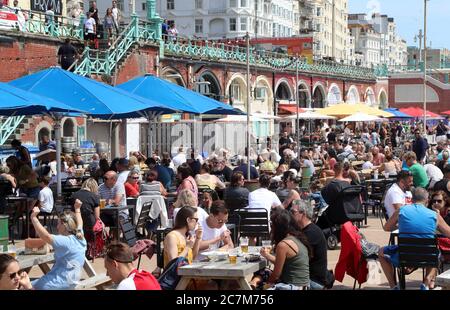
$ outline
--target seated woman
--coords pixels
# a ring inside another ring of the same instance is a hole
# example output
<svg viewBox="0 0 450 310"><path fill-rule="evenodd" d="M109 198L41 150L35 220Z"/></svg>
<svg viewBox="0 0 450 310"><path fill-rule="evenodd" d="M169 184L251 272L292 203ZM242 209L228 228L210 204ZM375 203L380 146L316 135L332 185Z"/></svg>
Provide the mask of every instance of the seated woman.
<svg viewBox="0 0 450 310"><path fill-rule="evenodd" d="M178 257L185 257L191 264L197 256L199 252L200 241L202 240L202 228L198 225L199 219L197 215L197 210L188 206L182 207L175 218L173 230L164 238L164 267L172 260ZM195 235L190 235L189 231L195 231Z"/></svg>
<svg viewBox="0 0 450 310"><path fill-rule="evenodd" d="M128 175L127 180L124 185L125 187L126 197L129 198L136 198L140 195L139 172L136 170L131 170L129 174Z"/></svg>
<svg viewBox="0 0 450 310"><path fill-rule="evenodd" d="M290 170L285 172L284 173L281 182L280 186L278 187L276 191L276 195L279 197L280 201L284 201L288 197L291 190L288 187L287 181L290 176L293 178L296 178L297 176L297 172L293 169Z"/></svg>
<svg viewBox="0 0 450 310"><path fill-rule="evenodd" d="M224 194L224 198L225 204L228 210L232 212L237 209L242 209L248 206L249 190L244 187L245 181L243 174L240 172L234 172L231 178L231 183L229 187L225 189Z"/></svg>
<svg viewBox="0 0 450 310"><path fill-rule="evenodd" d="M343 173L343 177L349 180L349 181L352 185L356 185L361 184L361 180L358 174L352 167L349 162L345 162L344 165Z"/></svg>
<svg viewBox="0 0 450 310"><path fill-rule="evenodd" d="M202 208L198 208L197 204L197 200L193 193L189 190L186 189L181 191L178 195L176 200L173 205L174 209L173 212L173 216L174 220L176 218L177 214L182 207L189 206L195 209L196 209L199 220L201 222L208 217L208 213Z"/></svg>
<svg viewBox="0 0 450 310"><path fill-rule="evenodd" d="M263 247L260 252L261 255L274 265L273 271L268 271L258 272L252 280L250 284L255 287L268 286L276 289L279 286L291 285L291 289L307 289L309 286L309 260L311 253L307 239L300 229L289 211L282 209L277 209L271 216L272 227L271 240L274 245L274 251L275 255L272 255L269 248Z"/></svg>
<svg viewBox="0 0 450 310"><path fill-rule="evenodd" d="M288 210L291 208L292 201L301 199L298 189L301 179L295 176L295 174L291 172L289 172L289 173L286 177L285 184L286 188L289 192L288 196L287 197L283 202L283 207Z"/></svg>
<svg viewBox="0 0 450 310"><path fill-rule="evenodd" d="M401 170L401 166L399 162L395 161L392 152L388 151L385 154L385 162L381 164L381 166L377 170L381 173L385 173L391 175L397 175L397 173Z"/></svg>
<svg viewBox="0 0 450 310"><path fill-rule="evenodd" d="M210 209L213 203L213 199L210 193L208 192L204 192L202 195L202 197L200 207L205 210L208 214L210 213Z"/></svg>
<svg viewBox="0 0 450 310"><path fill-rule="evenodd" d="M210 172L210 168L208 164L205 163L201 166L200 173L195 176L195 180L197 184L198 187L207 187L214 190L214 189L218 188L223 189L226 187L224 183L215 175L211 175Z"/></svg>
<svg viewBox="0 0 450 310"><path fill-rule="evenodd" d="M20 272L20 267L18 261L13 257L7 254L0 254L0 290L26 290L33 289L28 275L25 271Z"/></svg>
<svg viewBox="0 0 450 310"><path fill-rule="evenodd" d="M98 191L98 184L92 177L83 182L81 189L73 194L71 198L71 205L74 206L77 199L82 203L81 209L80 210L83 223L83 230L85 238L87 242L87 247L86 258L91 259L92 252L89 250L96 246L95 241L94 227L98 221L101 221L100 216L100 210L99 206L100 198ZM76 211L73 207L71 211Z"/></svg>
<svg viewBox="0 0 450 310"><path fill-rule="evenodd" d="M262 161L259 165L259 169L260 173L264 173L275 174L275 171L277 167L270 159L270 154L268 150L266 149L265 149L260 153L260 157Z"/></svg>
<svg viewBox="0 0 450 310"><path fill-rule="evenodd" d="M192 176L192 170L188 164L184 163L178 167L176 177L179 182L179 185L177 189L177 193L181 192L182 190L187 189L191 191L198 200L198 188L197 184L195 180Z"/></svg>
<svg viewBox="0 0 450 310"><path fill-rule="evenodd" d="M140 185L140 195L158 195L167 196L167 192L163 185L158 181L157 182L158 177L158 173L156 170L152 170L150 171L149 171L146 178L146 182Z"/></svg>
<svg viewBox="0 0 450 310"><path fill-rule="evenodd" d="M40 192L40 189L36 173L31 169L29 165L21 163L18 158L14 156L9 156L6 161L8 167L10 171L11 176L14 177L17 183L17 187L20 189L20 193L22 193L29 197L37 200Z"/></svg>
<svg viewBox="0 0 450 310"><path fill-rule="evenodd" d="M431 195L428 208L436 211L439 212L444 219L448 216L450 208L450 200L447 194L443 191L436 191Z"/></svg>
<svg viewBox="0 0 450 310"><path fill-rule="evenodd" d="M80 210L82 205L81 200L76 200L74 206L75 212L66 211L59 217L57 228L59 235L52 235L43 227L38 218L40 211L38 207L34 207L32 211L31 218L32 223L36 231L40 238L53 247L55 255L55 263L49 273L32 283L34 288L38 290L55 290L74 289L81 276L82 268L85 262L86 242L83 235L83 223Z"/></svg>

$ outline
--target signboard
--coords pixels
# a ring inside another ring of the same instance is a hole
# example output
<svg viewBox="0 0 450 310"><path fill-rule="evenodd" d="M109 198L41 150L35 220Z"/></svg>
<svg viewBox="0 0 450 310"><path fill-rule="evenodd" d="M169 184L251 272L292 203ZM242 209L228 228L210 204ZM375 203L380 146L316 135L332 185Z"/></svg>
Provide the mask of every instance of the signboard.
<svg viewBox="0 0 450 310"><path fill-rule="evenodd" d="M43 12L47 11L48 8L50 3L53 5L53 10L56 16L57 15L63 15L63 5L62 0L30 0L30 7L32 11L36 11Z"/></svg>

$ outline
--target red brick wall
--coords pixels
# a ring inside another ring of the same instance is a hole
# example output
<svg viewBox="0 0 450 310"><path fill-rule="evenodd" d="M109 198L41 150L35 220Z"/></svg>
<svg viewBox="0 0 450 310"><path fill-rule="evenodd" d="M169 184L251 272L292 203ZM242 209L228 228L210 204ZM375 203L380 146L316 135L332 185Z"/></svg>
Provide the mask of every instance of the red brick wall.
<svg viewBox="0 0 450 310"><path fill-rule="evenodd" d="M119 68L116 81L116 84L120 84L139 76L141 76L148 73L152 74L156 74L155 68L157 52L156 48L149 47L145 47L134 53L128 57L128 58Z"/></svg>
<svg viewBox="0 0 450 310"><path fill-rule="evenodd" d="M389 95L391 106L396 108L417 107L423 108L423 102L421 102L399 103L395 102L395 86L400 85L423 84L423 79L417 78L405 79L401 79L389 78ZM450 110L450 89L442 89L429 82L426 84L433 89L438 94L439 98L439 102L427 102L427 110L436 113L440 114L442 112Z"/></svg>
<svg viewBox="0 0 450 310"><path fill-rule="evenodd" d="M60 43L60 42L53 40L38 40L31 38L10 37L15 41L13 42L4 42L0 43L0 82L7 82L20 77L49 67L58 65L57 62L57 53Z"/></svg>

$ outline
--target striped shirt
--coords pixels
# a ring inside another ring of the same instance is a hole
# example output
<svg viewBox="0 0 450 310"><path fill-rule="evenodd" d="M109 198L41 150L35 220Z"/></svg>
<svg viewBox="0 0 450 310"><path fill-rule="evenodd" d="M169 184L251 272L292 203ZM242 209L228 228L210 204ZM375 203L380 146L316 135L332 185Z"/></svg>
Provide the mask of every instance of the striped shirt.
<svg viewBox="0 0 450 310"><path fill-rule="evenodd" d="M121 195L123 197L122 198L118 206L121 207L125 207L127 206L125 189L123 185L116 183L112 188L108 188L104 183L99 186L98 191L101 199L105 199L108 200L112 199L114 200L117 195ZM126 215L130 214L129 213L128 210L123 210L119 213Z"/></svg>

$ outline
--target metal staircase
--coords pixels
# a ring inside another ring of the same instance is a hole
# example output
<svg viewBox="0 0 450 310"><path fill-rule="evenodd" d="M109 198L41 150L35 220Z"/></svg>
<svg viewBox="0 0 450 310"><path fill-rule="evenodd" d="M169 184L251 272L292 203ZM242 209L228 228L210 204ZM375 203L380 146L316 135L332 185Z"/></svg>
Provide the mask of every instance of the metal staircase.
<svg viewBox="0 0 450 310"><path fill-rule="evenodd" d="M106 75L111 76L115 74L120 64L126 61L132 50L137 44L143 44L153 42L162 44L160 30L158 30L161 26L159 19L152 21L147 21L139 20L137 16L133 16L131 22L122 32L111 46L106 50L95 50L88 48L85 49L79 61L74 64L75 68L75 73L84 76L99 76Z"/></svg>

